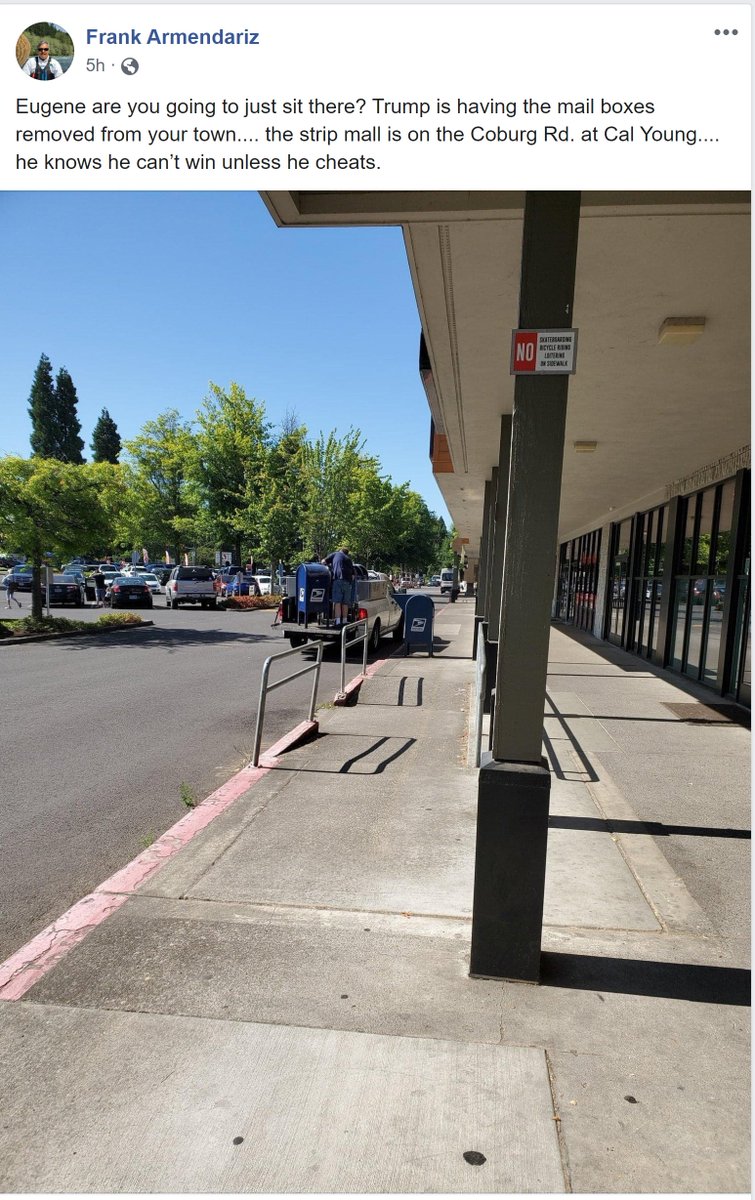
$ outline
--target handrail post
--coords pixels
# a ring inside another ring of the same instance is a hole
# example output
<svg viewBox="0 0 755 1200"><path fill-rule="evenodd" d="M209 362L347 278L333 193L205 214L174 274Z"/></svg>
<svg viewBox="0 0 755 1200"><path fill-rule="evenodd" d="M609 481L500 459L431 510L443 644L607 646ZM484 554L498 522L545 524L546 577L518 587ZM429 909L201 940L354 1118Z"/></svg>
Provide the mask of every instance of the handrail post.
<svg viewBox="0 0 755 1200"><path fill-rule="evenodd" d="M363 655L362 677L366 672L366 665L368 642L368 631L366 618L361 619L347 624L342 627L341 634L341 663L340 686L339 696L345 696L345 667L346 645L346 632L350 629L356 629L363 625L364 631L361 638L354 637L351 641L352 646L362 640L364 648Z"/></svg>
<svg viewBox="0 0 755 1200"><path fill-rule="evenodd" d="M324 643L320 640L317 645L317 657L314 674L308 719L310 722L314 720L314 715L316 704L316 700L319 682Z"/></svg>
<svg viewBox="0 0 755 1200"><path fill-rule="evenodd" d="M254 743L253 756L252 762L255 767L258 765L260 751L263 723L266 704L267 686L267 681L272 660L272 656L269 656L263 665L260 687L260 691Z"/></svg>
<svg viewBox="0 0 755 1200"><path fill-rule="evenodd" d="M315 672L309 707L308 722L313 722L318 690L323 648L323 643L319 642L316 651L317 655L316 662L308 665L290 675L271 683L267 683L272 662L276 659L301 653L305 649L312 649L310 645L299 647L292 647L275 655L269 656L264 662L261 676L259 700L252 758L252 765L256 768L259 764L262 731L266 706L267 693L309 672Z"/></svg>

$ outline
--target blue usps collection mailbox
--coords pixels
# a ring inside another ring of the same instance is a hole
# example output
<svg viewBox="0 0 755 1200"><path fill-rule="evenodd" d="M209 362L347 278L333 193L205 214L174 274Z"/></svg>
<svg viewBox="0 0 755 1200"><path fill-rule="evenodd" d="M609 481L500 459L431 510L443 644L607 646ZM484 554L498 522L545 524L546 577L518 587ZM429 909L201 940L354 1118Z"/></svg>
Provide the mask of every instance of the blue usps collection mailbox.
<svg viewBox="0 0 755 1200"><path fill-rule="evenodd" d="M310 562L299 564L296 574L296 602L297 620L299 624L305 624L311 619L323 613L327 619L329 613L330 595L330 573L327 567L322 564Z"/></svg>
<svg viewBox="0 0 755 1200"><path fill-rule="evenodd" d="M404 621L404 636L406 647L406 654L409 654L414 646L418 646L426 648L431 656L433 652L433 632L434 604L432 598L421 593L417 593L410 596L406 603Z"/></svg>

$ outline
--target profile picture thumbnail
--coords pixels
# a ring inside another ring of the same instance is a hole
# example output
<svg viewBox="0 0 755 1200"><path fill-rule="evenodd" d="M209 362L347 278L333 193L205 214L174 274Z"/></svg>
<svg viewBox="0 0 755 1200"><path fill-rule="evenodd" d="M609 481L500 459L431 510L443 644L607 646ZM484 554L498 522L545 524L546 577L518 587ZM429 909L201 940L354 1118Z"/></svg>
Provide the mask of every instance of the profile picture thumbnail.
<svg viewBox="0 0 755 1200"><path fill-rule="evenodd" d="M67 31L54 23L41 21L29 26L18 38L16 48L16 57L21 70L33 79L40 81L50 81L60 78L68 69L73 61L74 53L73 41Z"/></svg>

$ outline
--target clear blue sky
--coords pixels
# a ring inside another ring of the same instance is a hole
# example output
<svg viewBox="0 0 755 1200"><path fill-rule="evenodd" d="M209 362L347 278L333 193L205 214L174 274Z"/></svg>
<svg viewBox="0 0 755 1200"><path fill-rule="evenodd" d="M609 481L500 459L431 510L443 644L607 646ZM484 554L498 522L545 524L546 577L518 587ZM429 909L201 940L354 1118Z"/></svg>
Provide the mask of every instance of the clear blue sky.
<svg viewBox="0 0 755 1200"><path fill-rule="evenodd" d="M64 365L74 378L86 458L93 427L103 407L108 409L124 440L135 435L145 422L170 407L191 419L213 382L225 387L234 380L265 406L268 419L276 425L293 409L311 436L356 427L395 485L407 481L450 526L450 519L432 475L428 455L430 415L418 374L419 321L400 229L278 229L256 193L20 193L0 196L0 254L5 282L0 317L3 377L0 411L0 454L30 454L28 407L32 376L42 352L51 359L54 374Z"/></svg>

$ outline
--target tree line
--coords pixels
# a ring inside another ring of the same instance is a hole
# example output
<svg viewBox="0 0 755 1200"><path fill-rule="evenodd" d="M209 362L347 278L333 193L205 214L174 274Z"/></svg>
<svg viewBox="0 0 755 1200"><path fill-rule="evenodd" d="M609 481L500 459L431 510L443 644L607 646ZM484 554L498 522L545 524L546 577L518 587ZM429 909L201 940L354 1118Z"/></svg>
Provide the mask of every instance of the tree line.
<svg viewBox="0 0 755 1200"><path fill-rule="evenodd" d="M311 437L293 412L276 429L266 418L265 407L235 382L225 389L214 383L191 421L170 408L145 424L135 438L122 441L110 414L104 408L92 436L93 461L85 463L74 382L64 367L53 380L52 365L43 354L35 374L29 402L32 457L0 459L0 539L8 550L21 551L39 566L48 552L59 557L146 549L150 559L182 561L184 555L212 564L218 549L232 550L233 560L287 564L321 557L338 546L348 546L354 558L380 570L431 571L450 560L449 530L407 484L395 485L383 474L378 458L368 453L358 428Z"/></svg>

